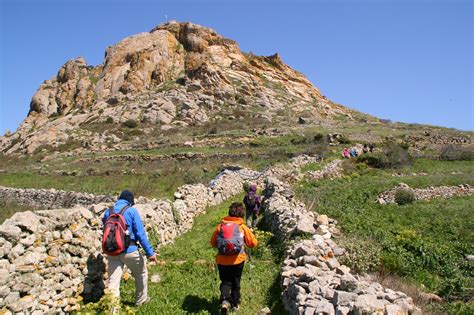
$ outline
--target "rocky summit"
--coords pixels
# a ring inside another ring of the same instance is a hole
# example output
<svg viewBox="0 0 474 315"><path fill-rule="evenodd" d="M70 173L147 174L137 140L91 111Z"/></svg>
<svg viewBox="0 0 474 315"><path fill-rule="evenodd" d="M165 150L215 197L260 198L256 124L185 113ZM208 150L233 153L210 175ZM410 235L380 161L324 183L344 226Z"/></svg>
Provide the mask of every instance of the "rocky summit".
<svg viewBox="0 0 474 315"><path fill-rule="evenodd" d="M111 129L116 125L124 125L133 128L140 123L140 132L145 135L160 135L168 130L214 122L240 119L249 125L261 120L273 123L290 121L303 124L309 119L324 120L350 118L359 113L327 100L315 86L303 75L285 64L278 54L262 56L242 52L235 41L225 38L209 28L190 23L179 23L174 21L157 26L149 32L133 35L106 49L103 63L97 66L91 66L81 57L66 62L52 79L44 81L32 98L29 113L15 133L7 134L1 138L0 150L5 153L32 153L39 149L52 148L67 144L72 147L98 148L102 146L112 148L129 140L129 134Z"/></svg>

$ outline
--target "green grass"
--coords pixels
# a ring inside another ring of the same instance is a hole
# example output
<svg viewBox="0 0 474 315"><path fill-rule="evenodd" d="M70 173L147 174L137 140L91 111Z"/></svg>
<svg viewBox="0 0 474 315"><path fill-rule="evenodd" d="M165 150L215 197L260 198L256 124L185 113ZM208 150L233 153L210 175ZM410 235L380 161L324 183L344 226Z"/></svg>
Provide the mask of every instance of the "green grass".
<svg viewBox="0 0 474 315"><path fill-rule="evenodd" d="M19 204L16 202L6 200L2 199L1 201L0 199L0 224L1 224L7 219L11 217L14 213L19 212L26 211L30 211L34 210L34 207Z"/></svg>
<svg viewBox="0 0 474 315"><path fill-rule="evenodd" d="M220 282L214 265L215 251L210 245L210 238L215 227L226 214L228 206L232 201L239 200L242 196L219 205L208 209L207 213L198 217L192 230L177 239L175 243L164 247L159 250L159 259L165 263L161 265L154 265L149 267L149 276L160 274L161 282L149 284L149 294L152 299L150 303L137 309L138 314L218 314L219 286ZM266 235L260 239L259 248L252 251L254 268L250 271L248 262L246 263L243 274L241 284L242 301L240 314L256 314L263 308L267 306L271 308L273 314L281 314L283 308L280 299L280 280L279 276L280 266L279 256L274 253L273 241ZM126 305L132 305L134 301L134 283L132 279L122 284L122 302Z"/></svg>
<svg viewBox="0 0 474 315"><path fill-rule="evenodd" d="M472 208L474 196L455 197L450 199L435 199L429 202L417 201L409 205L402 206L394 205L381 205L375 202L378 194L391 188L399 183L404 182L413 187L424 187L444 185L474 184L474 171L471 162L458 161L448 162L417 160L412 167L405 167L404 172L427 172L427 176L392 177L390 170L363 169L356 173L341 179L302 183L297 189L298 196L309 204L314 202L314 210L339 220L343 235L355 244L371 244L380 250L380 257L367 257L371 260L380 259L376 269L395 273L417 284L450 300L466 299L468 292L465 288L474 288L474 273L473 264L464 261L464 256L474 253L474 224ZM462 172L455 175L450 173L454 171Z"/></svg>
<svg viewBox="0 0 474 315"><path fill-rule="evenodd" d="M238 148L214 148L208 147L186 148L182 147L170 148L162 148L146 151L126 151L102 154L106 156L127 154L151 156L178 153L203 153L205 157L195 160L170 160L148 161L144 160L128 161L109 160L97 162L81 162L80 158L89 157L93 159L102 155L92 156L88 154L77 157L59 157L43 162L27 159L19 159L0 155L0 159L6 166L6 171L0 175L0 185L9 187L45 189L53 188L63 190L84 192L96 194L110 194L114 195L125 189L129 189L137 195L152 197L171 197L177 188L184 184L207 183L218 173L224 164L231 165L237 164L242 166L260 170L275 163L287 161L291 156L304 153L324 154L325 150L322 146L305 143L292 145L291 140L297 139L292 136L261 143L258 147L249 148L248 144ZM81 175L73 176L66 176L56 175L57 171L79 171ZM237 155L222 158L213 156L212 153L228 153ZM132 170L137 174L126 175L122 172ZM250 153L242 158L240 153Z"/></svg>

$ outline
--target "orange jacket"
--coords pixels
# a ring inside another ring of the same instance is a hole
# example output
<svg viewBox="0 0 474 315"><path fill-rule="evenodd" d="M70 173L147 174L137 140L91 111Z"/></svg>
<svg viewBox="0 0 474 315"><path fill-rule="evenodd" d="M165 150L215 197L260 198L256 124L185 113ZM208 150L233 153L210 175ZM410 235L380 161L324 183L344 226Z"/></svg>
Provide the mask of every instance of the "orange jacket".
<svg viewBox="0 0 474 315"><path fill-rule="evenodd" d="M253 248L257 246L258 242L254 235L250 230L244 223L242 218L228 216L222 219L222 223L227 223L231 222L239 225L240 229L244 234L244 240L246 247ZM246 257L245 252L239 254L226 256L227 255L216 255L216 263L222 265L236 265L241 263L245 261ZM211 238L211 244L213 247L217 247L217 235L220 229L220 223L214 231Z"/></svg>

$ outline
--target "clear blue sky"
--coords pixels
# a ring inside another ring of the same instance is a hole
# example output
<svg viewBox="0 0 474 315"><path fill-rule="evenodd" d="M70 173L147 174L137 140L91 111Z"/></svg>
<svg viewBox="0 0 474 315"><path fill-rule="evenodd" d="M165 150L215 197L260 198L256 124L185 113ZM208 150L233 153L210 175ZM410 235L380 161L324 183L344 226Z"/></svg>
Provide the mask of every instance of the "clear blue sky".
<svg viewBox="0 0 474 315"><path fill-rule="evenodd" d="M96 65L102 62L105 48L132 34L148 31L167 18L192 22L210 27L226 37L236 40L242 50L260 55L267 55L278 52L286 63L303 73L331 100L376 116L397 121L424 123L468 130L473 130L473 5L471 0L389 0L265 1L234 1L230 0L206 1L82 0L0 0L1 24L0 135L6 129L15 130L28 113L31 97L43 81L53 77L67 60L80 56L84 56L89 64Z"/></svg>

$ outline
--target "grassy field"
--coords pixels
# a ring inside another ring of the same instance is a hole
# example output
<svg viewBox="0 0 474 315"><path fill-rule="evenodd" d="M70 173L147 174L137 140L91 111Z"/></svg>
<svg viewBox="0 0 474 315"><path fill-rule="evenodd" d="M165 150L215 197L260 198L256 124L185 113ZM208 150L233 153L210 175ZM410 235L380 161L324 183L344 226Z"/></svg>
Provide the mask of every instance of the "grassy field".
<svg viewBox="0 0 474 315"><path fill-rule="evenodd" d="M10 201L1 199L3 200L0 200L0 224L1 224L7 219L11 217L14 213L19 212L31 210L34 210L34 208L26 205L22 205L15 202Z"/></svg>
<svg viewBox="0 0 474 315"><path fill-rule="evenodd" d="M474 185L474 170L471 161L459 161L445 162L419 159L414 164L396 171L408 175L403 177L391 176L394 171L367 168L365 164L346 166L346 177L336 180L311 181L299 184L297 188L298 197L313 205L313 210L337 219L342 230L349 253L345 263L356 270L396 274L427 291L436 293L449 301L461 300L466 302L472 299L472 289L474 285L474 265L465 261L465 256L474 253L474 214L472 207L474 196L458 197L447 199L437 199L430 201L417 201L408 205L381 205L375 202L378 194L391 188L401 182L417 188L433 186L467 184ZM412 172L426 172L427 176L412 176ZM471 304L467 309L474 311ZM455 306L445 305L447 309Z"/></svg>
<svg viewBox="0 0 474 315"><path fill-rule="evenodd" d="M192 230L177 239L175 243L162 248L158 251L161 264L149 266L149 275L158 274L162 280L158 283L149 283L149 294L152 299L150 303L138 309L137 314L218 314L219 286L220 282L214 266L215 249L210 246L210 238L215 227L227 213L227 209L232 201L240 200L240 196L216 207L209 208L207 213L198 217ZM267 306L272 309L272 314L281 314L280 287L279 281L280 255L276 254L279 248L272 240L268 233L258 232L259 244L257 249L252 249L252 263L254 267L250 270L250 265L247 261L244 270L241 285L242 301L240 314L256 314L263 308ZM134 283L132 279L122 284L122 302L126 305L133 305L134 299Z"/></svg>
<svg viewBox="0 0 474 315"><path fill-rule="evenodd" d="M97 194L117 194L124 189L129 189L137 195L149 197L171 197L177 188L183 184L206 183L216 176L221 169L223 165L239 165L256 169L262 169L274 163L288 160L292 156L303 153L326 154L323 146L312 142L312 136L293 134L274 138L258 137L243 147L223 148L163 148L146 151L126 151L92 156L88 154L75 157L59 157L43 162L32 157L22 158L0 156L0 162L6 167L0 177L0 185L9 187L47 189L51 188ZM90 158L113 155L135 155L158 156L172 153L200 153L205 155L200 159L145 161L147 160L123 161L114 160L94 162L86 161L81 161L81 158ZM235 157L213 157L214 153L222 153L235 154ZM75 175L64 175L74 171ZM246 152L248 156L238 156Z"/></svg>

